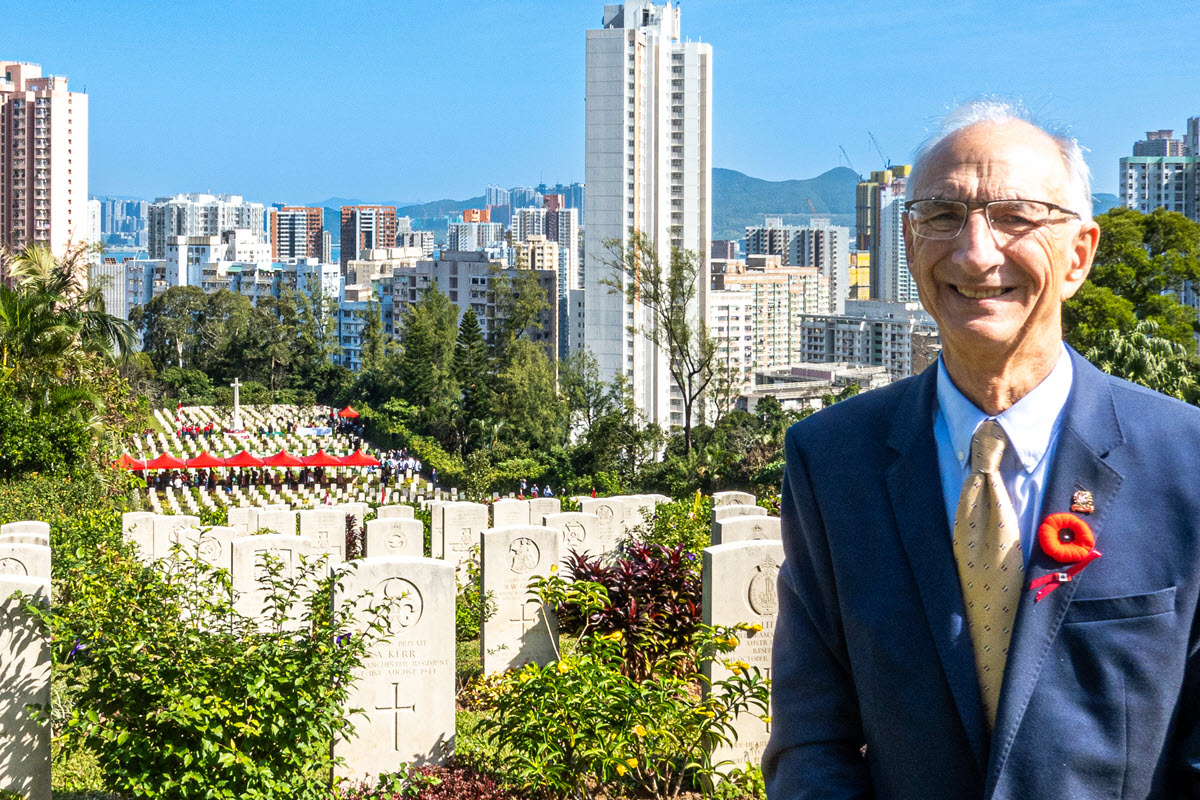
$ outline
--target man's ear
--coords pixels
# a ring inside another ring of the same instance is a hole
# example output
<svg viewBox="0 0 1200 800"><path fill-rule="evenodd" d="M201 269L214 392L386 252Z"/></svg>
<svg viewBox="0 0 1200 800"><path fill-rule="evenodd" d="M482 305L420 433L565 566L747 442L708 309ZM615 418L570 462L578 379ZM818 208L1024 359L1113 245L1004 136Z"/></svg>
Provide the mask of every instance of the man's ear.
<svg viewBox="0 0 1200 800"><path fill-rule="evenodd" d="M1074 295L1090 273L1100 236L1100 228L1093 220L1082 224L1071 245L1070 257L1071 261L1063 282L1061 300L1065 300Z"/></svg>

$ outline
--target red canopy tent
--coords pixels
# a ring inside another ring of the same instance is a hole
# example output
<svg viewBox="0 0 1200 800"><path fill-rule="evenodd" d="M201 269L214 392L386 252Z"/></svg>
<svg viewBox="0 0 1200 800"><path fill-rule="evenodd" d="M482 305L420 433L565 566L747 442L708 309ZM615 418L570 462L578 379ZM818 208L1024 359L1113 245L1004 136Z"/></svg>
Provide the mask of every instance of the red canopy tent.
<svg viewBox="0 0 1200 800"><path fill-rule="evenodd" d="M145 463L145 469L184 469L187 465L185 461L181 459L164 452L158 457Z"/></svg>
<svg viewBox="0 0 1200 800"><path fill-rule="evenodd" d="M289 453L285 449L281 449L278 453L270 456L264 459L264 465L272 467L281 467L285 468L300 467L304 466L304 462L300 458Z"/></svg>
<svg viewBox="0 0 1200 800"><path fill-rule="evenodd" d="M188 459L186 463L188 468L205 468L222 467L226 466L225 460L214 456L203 450L201 454L193 458Z"/></svg>
<svg viewBox="0 0 1200 800"><path fill-rule="evenodd" d="M338 412L338 416L345 418L356 418L360 416L358 412L348 405L347 407Z"/></svg>
<svg viewBox="0 0 1200 800"><path fill-rule="evenodd" d="M233 457L224 459L225 465L231 467L260 467L264 466L263 460L253 456L244 449Z"/></svg>
<svg viewBox="0 0 1200 800"><path fill-rule="evenodd" d="M381 462L377 459L371 456L364 454L360 449L356 449L353 453L341 459L341 465L351 467L360 467L379 466Z"/></svg>
<svg viewBox="0 0 1200 800"><path fill-rule="evenodd" d="M129 470L142 470L146 468L146 462L132 457L127 453L123 453L121 457L113 464L114 468Z"/></svg>
<svg viewBox="0 0 1200 800"><path fill-rule="evenodd" d="M317 453L303 458L302 460L304 465L310 467L337 467L345 465L342 461L336 457L329 454L321 448Z"/></svg>

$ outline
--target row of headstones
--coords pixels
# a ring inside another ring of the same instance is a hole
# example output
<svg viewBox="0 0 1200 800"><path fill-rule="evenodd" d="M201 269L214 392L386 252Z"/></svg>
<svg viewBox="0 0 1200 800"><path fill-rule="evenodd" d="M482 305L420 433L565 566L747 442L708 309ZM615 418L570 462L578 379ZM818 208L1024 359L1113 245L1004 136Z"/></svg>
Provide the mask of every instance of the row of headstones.
<svg viewBox="0 0 1200 800"><path fill-rule="evenodd" d="M51 731L48 721L34 721L27 705L49 705L51 666L49 636L41 622L30 615L25 606L30 599L42 605L49 605L51 564L48 523L35 521L21 521L0 525L0 788L18 796L48 800L51 796Z"/></svg>
<svg viewBox="0 0 1200 800"><path fill-rule="evenodd" d="M345 604L369 590L376 599L391 598L395 603L388 618L394 638L372 651L360 671L348 708L367 708L367 724L358 724L359 737L335 746L346 762L341 773L350 777L394 771L402 762L441 762L452 752L454 733L454 641L455 567L450 561L416 556L370 555L363 560L336 566L344 574L334 602ZM562 545L561 529L544 525L517 525L485 530L480 535L483 593L492 595L497 605L495 616L485 624L481 644L485 672L553 660L557 624L552 614L526 596L530 578L549 575ZM21 689L2 693L7 702L0 706L0 729L17 737L22 758L0 763L0 787L32 797L49 795L49 729L30 721L25 704L49 702L49 643L17 601L5 601L1 633L4 685ZM783 549L778 541L741 541L710 547L704 554L704 620L712 624L756 623L764 626L761 633L744 633L730 659L744 661L768 673L775 609L775 581ZM241 574L234 588L245 611L262 603L259 563L267 552L279 559L288 575L298 567L300 557L314 554L312 540L286 533L233 537L216 549L205 547L212 529L201 534L197 520L160 519L157 515L138 515L125 519L126 530L135 531L151 516L149 546L174 542L224 566L223 551L228 550L231 575ZM0 564L10 565L0 579L4 599L15 591L49 601L49 529L45 523L13 523L0 528ZM718 758L755 762L769 732L769 725L748 713L736 721L740 739L730 748L719 748ZM381 517L367 524L369 543L374 522L406 529L419 546L422 532L409 507L381 508ZM727 678L728 670L717 662L708 666L711 680ZM746 519L769 520L756 514Z"/></svg>

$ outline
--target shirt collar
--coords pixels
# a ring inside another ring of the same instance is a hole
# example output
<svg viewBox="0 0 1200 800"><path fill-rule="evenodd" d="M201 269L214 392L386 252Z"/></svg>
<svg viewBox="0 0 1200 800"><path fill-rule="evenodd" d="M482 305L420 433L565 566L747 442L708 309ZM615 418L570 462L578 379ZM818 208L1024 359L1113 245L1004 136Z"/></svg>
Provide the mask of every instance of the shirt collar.
<svg viewBox="0 0 1200 800"><path fill-rule="evenodd" d="M1046 454L1070 391L1073 377L1073 366L1065 345L1053 370L1042 382L1016 403L995 418L1004 430L1024 471L1031 473ZM937 391L939 410L944 417L957 461L965 468L969 457L971 440L978 425L989 417L964 396L952 382L945 367L943 359L939 359Z"/></svg>

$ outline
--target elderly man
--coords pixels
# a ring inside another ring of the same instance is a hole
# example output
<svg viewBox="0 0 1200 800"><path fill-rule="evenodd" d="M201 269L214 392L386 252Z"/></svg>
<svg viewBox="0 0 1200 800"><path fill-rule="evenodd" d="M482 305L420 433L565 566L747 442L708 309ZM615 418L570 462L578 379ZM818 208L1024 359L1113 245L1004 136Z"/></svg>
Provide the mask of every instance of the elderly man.
<svg viewBox="0 0 1200 800"><path fill-rule="evenodd" d="M1089 176L1075 141L1040 130L1010 106L979 101L954 112L915 160L904 221L908 261L925 307L938 322L943 349L939 363L918 376L836 405L792 427L787 438L783 504L784 551L773 668L773 727L762 766L772 800L811 798L1200 798L1200 626L1196 616L1200 569L1200 492L1187 489L1200 473L1200 410L1098 372L1062 342L1061 306L1088 276L1100 233L1090 216ZM1039 536L1042 520L1058 512L1053 525Z"/></svg>

